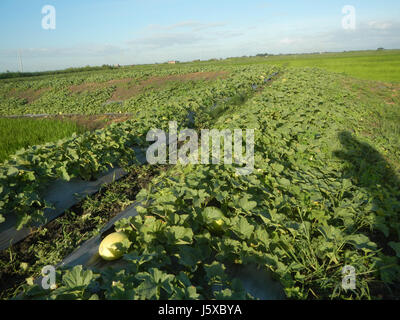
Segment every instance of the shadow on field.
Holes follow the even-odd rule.
[[[400,182],[395,172],[381,154],[374,148],[368,144],[357,140],[350,132],[343,131],[339,135],[339,139],[345,150],[333,152],[335,156],[347,161],[352,164],[351,172],[347,172],[353,178],[355,183],[362,186],[364,188],[373,188],[377,185],[390,189],[400,187]]]
[[[390,242],[399,242],[398,228],[400,220],[400,180],[395,171],[380,153],[374,148],[367,143],[358,141],[350,132],[343,131],[339,135],[339,139],[344,149],[333,153],[337,157],[348,162],[349,166],[345,170],[344,174],[345,178],[350,178],[354,184],[364,189],[368,193],[369,197],[372,201],[373,210],[378,218],[374,220],[373,231],[369,230],[364,230],[371,240],[376,243],[383,254],[396,258],[396,252],[387,244]],[[381,283],[377,284],[377,287],[371,288],[372,294],[385,298],[400,298],[400,283],[398,279],[394,279],[393,285],[386,286]],[[387,228],[387,235],[385,236],[381,231],[382,218]],[[381,278],[386,276],[381,273]]]

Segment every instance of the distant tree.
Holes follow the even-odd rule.
[[[385,49],[381,47],[376,50],[380,51],[383,51]]]

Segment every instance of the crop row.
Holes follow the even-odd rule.
[[[114,124],[107,128],[93,132],[89,132],[60,141],[55,144],[48,144],[18,151],[11,159],[0,166],[0,208],[1,212],[0,221],[4,221],[7,214],[16,214],[18,218],[17,227],[21,228],[25,225],[41,220],[43,216],[43,210],[51,205],[42,200],[41,193],[54,179],[62,179],[67,180],[77,177],[89,180],[113,166],[128,164],[133,158],[132,147],[146,145],[145,136],[151,128],[167,129],[169,120],[177,121],[180,127],[186,126],[188,112],[213,105],[220,100],[241,93],[245,94],[251,91],[251,85],[255,83],[261,84],[270,71],[263,68],[237,68],[228,79],[207,83],[203,82],[201,86],[188,92],[185,87],[177,89],[143,95],[138,99],[128,102],[130,111],[134,113],[133,119],[123,123]]]
[[[142,190],[135,199],[143,204],[137,208],[139,215],[116,223],[116,230],[127,234],[130,241],[125,248],[125,267],[102,271],[87,269],[81,266],[57,271],[58,288],[48,291],[35,286],[25,286],[25,298],[65,299],[240,299],[253,298],[231,271],[236,266],[255,265],[262,270],[268,270],[282,283],[287,297],[299,299],[316,298],[368,299],[384,292],[381,288],[392,288],[400,276],[399,260],[400,206],[399,181],[379,152],[385,142],[387,148],[396,147],[394,139],[369,139],[362,135],[368,125],[361,121],[367,117],[374,117],[373,106],[365,105],[353,92],[341,86],[341,76],[312,69],[288,70],[268,88],[239,103],[225,103],[216,113],[211,101],[196,120],[196,128],[255,128],[255,167],[252,175],[238,176],[233,165],[177,165],[154,179],[148,188]],[[345,290],[342,286],[342,268],[347,265],[353,266],[357,273],[356,290]]]

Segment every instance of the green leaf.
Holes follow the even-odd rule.
[[[156,268],[152,268],[147,272],[138,273],[135,277],[139,280],[143,280],[141,284],[137,288],[136,292],[140,295],[142,299],[146,299],[159,298],[159,289],[162,288],[169,294],[172,294],[173,290],[173,287],[171,283],[175,276],[166,273]]]
[[[271,167],[275,172],[275,173],[279,174],[284,170],[284,166],[278,163],[275,163],[271,165]]]
[[[36,177],[35,178],[35,173],[32,171],[26,171],[25,173],[28,180],[31,181],[35,181]]]
[[[191,282],[188,276],[182,271],[180,271],[180,272],[176,277],[177,280],[180,281],[183,285],[183,286],[187,287],[191,286]]]
[[[179,263],[185,266],[192,268],[200,261],[201,256],[201,252],[192,247],[186,245],[184,246],[179,247],[179,257],[180,255]]]
[[[387,244],[396,252],[396,255],[399,259],[400,257],[400,242],[392,242],[392,241]]]
[[[277,180],[280,185],[285,186],[289,186],[291,184],[290,180],[287,179],[283,177],[282,178],[278,178]]]
[[[158,285],[153,281],[149,278],[147,278],[136,288],[136,292],[140,297],[142,299],[149,299],[158,298]]]
[[[232,289],[226,288],[225,289],[217,291],[214,291],[214,295],[215,299],[220,300],[231,300],[233,295]]]
[[[346,240],[353,245],[358,249],[366,249],[375,250],[377,249],[377,245],[373,242],[371,242],[369,238],[366,236],[362,234],[355,234],[346,237]]]
[[[29,214],[25,213],[26,214],[18,214],[17,218],[16,227],[17,230],[20,230],[32,220],[32,218]]]
[[[133,300],[134,298],[134,290],[132,289],[126,289],[124,284],[120,281],[113,281],[110,288],[108,290],[106,294],[106,299],[109,300]]]
[[[250,238],[254,230],[254,226],[250,224],[246,218],[242,216],[240,216],[236,222],[237,222],[236,225],[233,226],[233,230],[242,235],[246,238]]]
[[[147,209],[141,206],[136,206],[136,208],[135,208],[138,213],[141,214],[145,214],[147,211]]]
[[[169,228],[168,233],[169,238],[172,243],[181,244],[188,244],[192,243],[193,237],[193,232],[191,228],[186,228],[182,226],[173,226]]]
[[[211,222],[212,220],[216,220],[221,219],[225,216],[219,208],[210,206],[211,207],[206,207],[202,212],[203,221],[207,223]]]
[[[58,173],[60,174],[62,179],[68,181],[70,180],[70,177],[65,167],[62,167],[58,169]]]
[[[378,230],[382,232],[385,236],[386,237],[388,237],[390,233],[390,231],[389,227],[388,227],[386,222],[385,217],[380,216],[376,216],[375,219],[374,227]]]
[[[196,287],[192,286],[190,286],[186,288],[187,292],[187,297],[190,299],[195,300],[199,299],[199,295],[200,296],[197,292],[197,291]]]
[[[255,201],[249,201],[250,195],[246,195],[246,196],[240,199],[239,202],[239,206],[245,211],[250,211],[256,207],[257,206],[257,202]]]
[[[70,147],[67,151],[68,155],[74,160],[80,159],[79,158],[79,156],[76,150],[71,148]]]
[[[82,264],[77,266],[75,266],[72,270],[68,271],[67,272],[63,277],[63,282],[66,286],[68,288],[72,289],[87,286],[90,284],[93,278],[93,272],[90,270],[83,270]]]
[[[270,241],[268,233],[266,230],[259,228],[258,228],[255,233],[255,238],[259,241],[267,248],[269,248]]]
[[[209,281],[212,280],[218,280],[220,281],[225,278],[226,274],[225,273],[225,269],[226,269],[225,265],[217,261],[212,262],[214,263],[208,264],[204,264],[204,269],[206,273],[207,276],[206,277]]]
[[[19,170],[17,168],[13,167],[9,167],[7,171],[7,176],[16,176],[19,172]]]

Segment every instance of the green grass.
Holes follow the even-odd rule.
[[[289,66],[297,67],[312,66],[318,67],[335,72],[341,72],[361,79],[394,82],[400,81],[400,51],[378,52],[351,53],[333,54],[325,54],[306,56],[300,56],[290,59],[275,59],[282,64],[286,64]],[[273,58],[272,62],[276,62]]]
[[[254,63],[282,65],[292,67],[316,67],[339,73],[343,73],[360,79],[393,82],[400,82],[400,50],[385,50],[383,51],[360,51],[337,53],[309,54],[271,56],[265,57],[239,58],[234,58],[226,60],[237,64],[252,64]]]
[[[46,119],[40,119],[18,118],[14,119],[4,118],[0,118],[0,162],[2,162],[19,149],[26,148],[30,146],[43,144],[49,142],[53,142],[71,136],[74,132],[81,133],[86,130],[84,127],[80,126],[75,123],[70,121]]]

